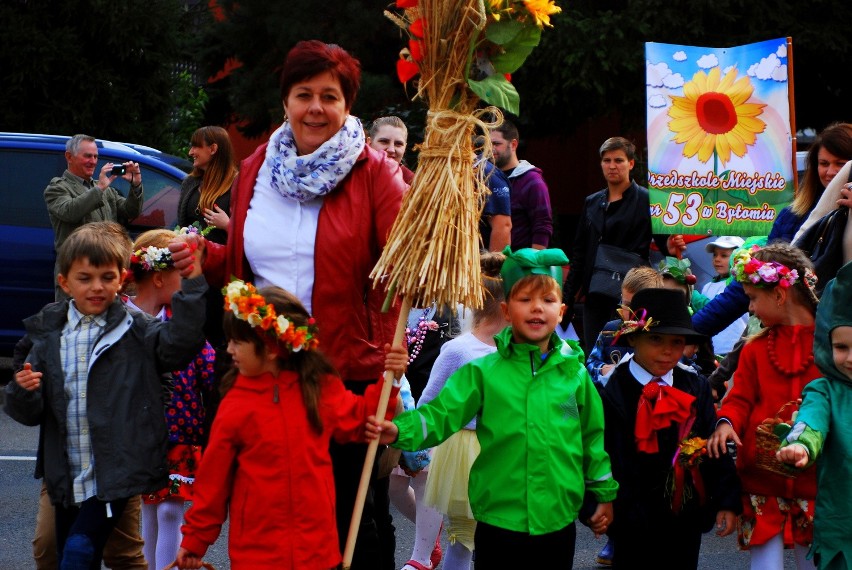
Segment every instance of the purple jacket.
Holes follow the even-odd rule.
[[[521,248],[528,248],[535,244],[545,247],[549,247],[553,231],[552,214],[548,189],[542,175],[542,171],[523,159],[511,172],[505,172],[511,183],[511,206],[512,216],[511,246],[514,251]]]

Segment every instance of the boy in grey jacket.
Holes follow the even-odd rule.
[[[100,568],[103,545],[130,497],[159,489],[167,484],[166,451],[167,438],[161,377],[170,371],[184,367],[204,344],[203,329],[206,285],[198,263],[172,300],[173,318],[167,322],[156,321],[143,314],[129,312],[117,296],[130,258],[129,238],[115,222],[93,222],[77,228],[60,248],[58,262],[60,268],[59,283],[71,300],[50,304],[24,322],[31,348],[24,365],[6,389],[6,413],[24,425],[40,425],[42,442],[38,457],[50,498],[56,509],[57,546],[60,568]]]

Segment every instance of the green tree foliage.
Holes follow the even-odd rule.
[[[283,112],[278,81],[278,73],[288,51],[298,40],[317,39],[342,46],[362,63],[362,85],[352,112],[368,122],[383,108],[406,101],[407,97],[394,72],[395,61],[405,42],[393,24],[383,16],[384,4],[366,0],[289,0],[285,2],[270,2],[266,0],[220,0],[218,4],[224,17],[202,32],[204,48],[201,53],[207,75],[213,76],[231,62],[240,62],[229,75],[211,83],[209,90],[211,100],[208,106],[206,121],[221,124],[235,119],[243,133],[250,137],[256,136],[282,120]]]
[[[190,141],[194,132],[203,124],[204,111],[208,100],[208,96],[204,88],[196,86],[193,76],[186,70],[178,74],[176,83],[173,92],[173,99],[175,106],[172,118],[172,126],[166,137],[162,151],[178,156],[187,156],[190,148]]]
[[[847,0],[820,0],[789,2],[752,0],[559,0],[564,12],[552,18],[553,28],[543,32],[541,45],[513,78],[521,97],[521,115],[528,126],[524,132],[543,134],[572,131],[577,125],[591,118],[613,114],[620,116],[625,130],[644,130],[645,112],[645,70],[644,43],[648,41],[695,46],[723,47],[740,45],[781,37],[792,37],[795,104],[797,127],[811,126],[818,129],[835,120],[852,120],[848,104],[850,94],[848,73],[843,64],[852,58],[852,42],[847,31],[852,17],[852,3]]]
[[[180,0],[123,0],[119,2],[103,0],[6,0],[0,4],[0,66],[4,85],[0,92],[0,130],[70,134],[84,132],[99,137],[158,146],[167,140],[173,106],[174,63],[183,58],[185,39],[191,36],[185,29],[191,14]]]

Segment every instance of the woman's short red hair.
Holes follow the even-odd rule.
[[[361,74],[360,62],[337,44],[327,44],[318,40],[299,41],[289,52],[284,63],[280,78],[280,89],[282,101],[286,100],[292,86],[327,71],[339,80],[347,108],[351,109],[354,103],[360,86]]]

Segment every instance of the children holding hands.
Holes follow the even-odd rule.
[[[614,507],[616,519],[609,532],[614,548],[612,563],[617,568],[651,568],[659,565],[679,569],[697,568],[702,534],[712,529],[715,518],[718,535],[725,536],[733,532],[739,505],[739,486],[731,457],[711,460],[706,457],[705,443],[716,423],[712,393],[708,381],[680,362],[686,345],[700,343],[704,338],[693,330],[684,294],[680,290],[664,288],[646,288],[636,292],[629,306],[621,307],[622,324],[614,336],[614,344],[632,346],[633,353],[622,359],[600,391],[605,415],[605,447],[612,461],[612,473],[619,485]]]
[[[160,570],[166,567],[175,559],[181,539],[180,527],[183,521],[184,503],[192,498],[191,491],[201,454],[201,446],[205,437],[206,401],[214,390],[214,368],[216,352],[207,341],[187,366],[172,372],[165,409],[165,419],[168,429],[167,466],[169,470],[169,481],[165,487],[142,497],[142,531],[145,557],[151,567]],[[180,288],[181,278],[173,263],[167,246],[176,236],[175,230],[155,229],[143,233],[134,241],[126,289],[134,295],[122,298],[126,305],[163,321],[171,319],[171,297]]]
[[[501,271],[506,299],[500,306],[511,325],[495,336],[498,351],[469,362],[451,376],[435,399],[390,421],[379,423],[372,416],[367,426],[368,434],[401,449],[412,450],[436,446],[477,418],[476,434],[482,450],[471,469],[469,483],[470,506],[477,523],[474,540],[477,566],[497,568],[506,565],[506,552],[534,552],[537,565],[553,567],[570,567],[573,559],[577,519],[586,489],[600,501],[588,524],[598,536],[606,531],[613,518],[612,505],[618,486],[611,474],[609,458],[603,448],[603,419],[600,399],[584,365],[584,355],[575,341],[562,341],[554,332],[563,315],[561,267],[569,262],[561,249],[507,251]]]
[[[24,322],[31,347],[24,366],[6,388],[6,410],[12,418],[26,425],[40,425],[43,442],[39,451],[39,462],[50,498],[55,507],[59,568],[84,570],[100,567],[104,544],[130,498],[166,487],[168,477],[166,462],[167,431],[164,416],[161,373],[185,367],[202,346],[206,285],[199,265],[187,270],[180,290],[172,298],[173,319],[165,323],[128,310],[117,296],[130,258],[130,240],[125,231],[113,222],[92,222],[75,230],[58,251],[59,285],[71,299],[49,305]]]
[[[783,440],[781,449],[777,453],[777,459],[804,471],[816,463],[817,489],[817,502],[814,513],[813,544],[809,553],[820,570],[849,568],[852,564],[852,542],[848,531],[852,526],[852,510],[849,499],[852,495],[852,463],[848,460],[852,452],[852,425],[849,421],[849,415],[852,410],[852,263],[847,263],[825,287],[817,310],[814,343],[814,359],[822,375],[805,386],[802,393],[803,401],[790,431]]]
[[[363,441],[365,420],[377,407],[383,381],[370,385],[362,397],[347,391],[328,359],[318,349],[317,329],[313,319],[295,296],[275,286],[258,290],[251,284],[235,279],[223,291],[227,308],[223,326],[228,342],[228,352],[233,357],[235,381],[221,404],[193,488],[193,504],[186,514],[182,544],[175,564],[182,569],[201,569],[204,552],[216,541],[225,518],[230,518],[229,553],[232,570],[264,568],[334,568],[341,562],[335,518],[335,495],[329,444],[331,437],[340,442]],[[409,357],[405,347],[387,347],[386,368],[394,372],[395,381],[402,376]],[[389,414],[396,408],[397,386],[388,405]]]
[[[813,540],[814,503],[816,496],[816,476],[813,469],[799,473],[795,478],[765,462],[759,445],[758,427],[781,414],[785,421],[807,385],[821,375],[814,361],[814,324],[818,301],[814,292],[816,282],[811,263],[802,251],[784,242],[763,247],[742,248],[735,253],[733,274],[743,287],[750,301],[748,310],[763,322],[765,329],[749,339],[742,349],[732,388],[719,407],[716,428],[708,443],[710,457],[725,456],[729,441],[737,445],[737,467],[743,489],[739,536],[740,547],[750,550],[752,569],[783,569],[783,549],[794,548],[798,569],[814,568],[805,556]],[[774,451],[769,449],[770,458],[774,460]]]

